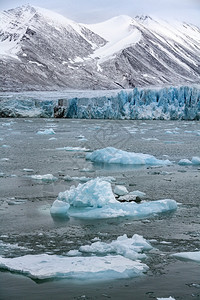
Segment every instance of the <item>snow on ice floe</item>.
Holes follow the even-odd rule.
[[[86,155],[86,159],[90,160],[93,162],[102,163],[119,164],[144,165],[168,165],[173,164],[168,160],[160,160],[156,158],[152,155],[140,153],[128,152],[114,148],[115,147],[109,147],[98,150],[95,150],[95,151]]]
[[[66,215],[78,218],[85,219],[102,219],[106,218],[127,217],[132,217],[136,219],[145,218],[152,215],[165,212],[174,210],[177,208],[177,204],[175,200],[167,199],[148,202],[143,202],[140,204],[133,202],[129,203],[121,202],[117,201],[113,193],[111,185],[109,181],[104,181],[100,178],[97,178],[83,184],[79,184],[77,188],[73,186],[68,190],[64,192],[59,193],[57,200],[55,200],[51,208],[51,215]]]
[[[26,255],[21,257],[11,258],[6,258],[0,257],[0,268],[21,273],[33,279],[39,279],[41,280],[46,279],[61,278],[85,280],[107,280],[121,278],[127,278],[140,276],[148,269],[147,265],[138,261],[133,261],[120,255],[113,256],[113,255],[101,257],[94,256],[88,257],[69,257],[54,255],[41,254],[37,255]]]
[[[57,179],[57,177],[56,177],[51,174],[47,174],[43,175],[32,175],[31,178],[36,180],[47,181],[56,181]]]
[[[70,146],[66,147],[56,148],[56,150],[60,150],[71,151],[77,152],[75,151],[86,152],[90,151],[91,150],[84,147],[83,148],[79,147],[68,147]]]
[[[49,129],[41,130],[36,133],[39,135],[51,135],[55,134],[55,131],[51,128]]]
[[[200,251],[196,251],[194,252],[184,252],[172,254],[172,256],[176,257],[177,258],[186,260],[190,260],[198,262],[200,262]]]

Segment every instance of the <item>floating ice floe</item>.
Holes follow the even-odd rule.
[[[176,300],[176,299],[170,296],[171,297],[165,298],[157,298],[157,300]]]
[[[173,164],[168,160],[161,160],[157,159],[152,155],[140,153],[128,152],[114,148],[115,147],[108,147],[103,149],[97,150],[93,152],[86,155],[86,159],[93,161],[91,162],[104,163],[127,164],[138,165],[168,165]]]
[[[31,178],[36,180],[47,181],[56,181],[57,179],[57,177],[56,177],[51,174],[47,174],[43,175],[32,175]]]
[[[71,151],[78,151],[85,152],[90,151],[90,150],[84,147],[85,148],[77,147],[64,147],[60,148],[56,148],[56,150],[60,150]]]
[[[21,273],[33,279],[44,279],[63,278],[85,280],[107,280],[121,278],[127,278],[140,276],[148,269],[147,265],[137,261],[133,261],[120,255],[113,256],[113,255],[102,257],[93,256],[89,257],[69,257],[44,254],[38,255],[26,255],[21,257],[11,258],[4,258],[0,256],[0,268]]]
[[[200,157],[192,157],[192,158],[191,162],[189,159],[182,159],[177,163],[180,165],[186,166],[187,165],[200,165]]]
[[[63,278],[85,280],[107,280],[121,278],[127,278],[140,276],[148,269],[147,265],[141,262],[141,260],[146,258],[146,255],[142,252],[151,250],[152,246],[140,235],[135,234],[129,239],[127,235],[119,236],[117,239],[107,243],[94,239],[94,242],[90,245],[81,246],[78,250],[70,250],[66,256],[49,255],[45,254],[35,255],[27,255],[15,258],[5,258],[0,255],[0,268],[21,273],[34,279],[44,279]],[[2,244],[9,249],[12,247],[16,248],[17,246]]]
[[[9,161],[11,159],[7,158],[1,158],[0,160],[3,161]]]
[[[55,131],[51,128],[49,129],[42,130],[37,132],[38,135],[50,135],[55,134]]]
[[[79,184],[76,189],[73,185],[69,190],[59,193],[57,200],[55,200],[51,208],[51,213],[59,215],[65,213],[70,216],[85,219],[102,219],[106,218],[127,217],[132,217],[136,219],[145,218],[152,215],[169,211],[177,209],[177,204],[175,200],[167,199],[148,202],[142,202],[141,204],[137,204],[133,202],[129,203],[121,203],[115,199],[115,197],[112,191],[111,183],[104,181],[100,178],[97,178],[83,184]],[[57,201],[63,202],[62,207],[60,203],[57,210]]]
[[[188,165],[192,165],[192,162],[188,159],[181,159],[178,163],[178,164],[183,166]]]
[[[56,140],[58,139],[54,137],[53,137],[48,139],[51,141]]]
[[[102,255],[113,254],[121,255],[132,260],[144,259],[146,256],[143,252],[143,251],[147,251],[152,249],[152,247],[142,236],[135,234],[131,237],[133,238],[128,238],[126,234],[122,235],[124,236],[120,236],[116,239],[118,240],[114,240],[110,243],[107,243],[99,241],[95,242],[90,245],[81,246],[79,249],[79,252],[86,253]]]
[[[196,251],[194,252],[184,252],[172,254],[172,256],[176,257],[177,258],[186,260],[190,260],[198,262],[200,262],[200,251]]]

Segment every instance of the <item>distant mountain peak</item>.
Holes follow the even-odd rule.
[[[100,23],[87,25],[75,22],[55,12],[28,4],[0,13],[0,62],[1,66],[0,79],[0,85],[4,90],[15,89],[35,89],[39,90],[64,88],[87,89],[100,89],[129,88],[137,86],[186,84],[199,82],[200,72],[200,29],[185,23],[165,21],[146,15],[132,17],[125,15],[120,15]]]

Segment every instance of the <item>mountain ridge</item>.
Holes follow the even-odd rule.
[[[44,9],[27,5],[0,13],[0,63],[1,67],[0,80],[0,90],[54,90],[66,88],[71,89],[108,89],[127,88],[157,85],[163,86],[172,84],[174,85],[199,83],[200,71],[200,29],[193,25],[177,22],[173,24],[147,16],[138,16],[134,18],[124,15],[118,16],[97,24],[87,24],[77,23],[58,14]]]

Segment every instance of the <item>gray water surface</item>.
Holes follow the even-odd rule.
[[[124,234],[131,236],[136,233],[149,240],[155,240],[151,243],[157,250],[148,253],[148,258],[145,262],[150,268],[143,278],[96,283],[95,284],[75,282],[64,280],[37,283],[23,276],[7,272],[0,272],[0,299],[137,299],[153,299],[172,296],[176,299],[200,299],[200,267],[199,263],[179,261],[169,255],[175,252],[188,251],[195,251],[200,249],[200,212],[199,208],[200,198],[200,166],[178,166],[178,160],[185,158],[192,159],[193,156],[200,156],[200,122],[172,121],[127,121],[51,119],[0,119],[0,240],[5,243],[16,244],[23,248],[13,248],[6,250],[0,247],[1,255],[8,257],[20,256],[26,254],[37,254],[44,253],[65,255],[70,249],[77,249],[82,245],[89,244],[93,238],[98,237],[103,241],[108,242]],[[52,218],[49,211],[52,204],[59,192],[69,189],[71,185],[78,185],[78,181],[67,181],[63,179],[65,175],[80,177],[112,176],[116,178],[116,183],[125,185],[129,191],[138,190],[146,193],[148,200],[153,200],[169,198],[181,203],[177,211],[143,220],[136,220],[125,218],[102,220],[81,220],[70,218]],[[170,166],[156,167],[145,166],[140,167],[94,164],[84,158],[87,152],[56,150],[66,146],[86,148],[91,151],[101,148],[111,146],[128,151],[151,154],[160,159],[168,159],[174,163]],[[45,183],[31,179],[31,175],[43,175],[48,173],[52,174],[59,179],[55,182]],[[38,135],[37,131],[53,128],[55,135]]]

